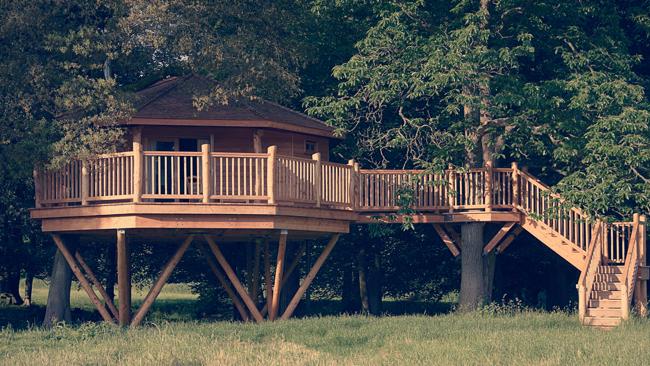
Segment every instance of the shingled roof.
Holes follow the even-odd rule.
[[[172,77],[161,80],[136,93],[136,107],[137,111],[131,120],[126,123],[130,125],[217,126],[262,127],[289,130],[333,138],[333,128],[314,118],[266,100],[231,101],[226,105],[215,105],[199,112],[193,105],[193,97],[199,91],[208,90],[212,82],[204,77],[192,75],[184,77]]]

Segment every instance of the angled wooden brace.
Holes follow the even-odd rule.
[[[61,238],[58,234],[52,234],[52,237],[56,245],[63,255],[71,269],[77,278],[82,287],[89,297],[92,302],[98,310],[104,321],[111,323],[114,323],[112,316],[109,313],[99,299],[74,258]]]
[[[281,317],[282,321],[290,318],[302,298],[303,294],[311,284],[325,261],[333,249],[340,236],[341,235],[337,233],[332,236],[321,254],[315,262],[313,266],[294,295]]]
[[[99,292],[103,299],[106,305],[109,309],[115,321],[117,321],[119,317],[118,311],[113,302],[108,295],[105,289],[101,283],[97,278],[91,268],[87,264],[83,258],[78,250],[77,250],[75,254],[75,258],[86,273],[95,287]]]
[[[253,317],[258,322],[262,322],[263,318],[253,301],[246,290],[237,277],[234,271],[227,261],[216,242],[209,235],[205,235],[204,237],[217,260],[230,280],[235,289]]]
[[[175,268],[182,258],[184,254],[193,240],[194,236],[190,235],[180,246],[172,257],[163,268],[158,278],[144,299],[142,304],[133,318],[130,324],[131,328],[139,325],[152,305]]]
[[[249,321],[250,319],[245,307],[240,300],[228,282],[225,276],[219,269],[217,263],[215,263],[215,259],[211,257],[206,249],[200,247],[201,252],[205,258],[207,263],[211,270],[217,278],[220,283],[238,311],[244,321]]]
[[[299,250],[299,251],[295,256],[292,261],[292,262],[285,272],[281,282],[281,287],[285,287],[284,286],[295,269],[298,265],[300,261],[306,250],[306,246],[302,245]],[[268,304],[265,304],[260,313],[264,316],[268,313]]]
[[[280,297],[281,292],[285,258],[286,250],[287,237],[288,233],[287,230],[282,230],[280,236],[279,240],[277,257],[276,266],[276,272],[274,278],[274,283],[272,301],[269,307],[269,319],[274,321],[278,314]]]
[[[448,224],[444,224],[443,226],[445,230],[449,235],[450,237],[457,246],[458,248],[462,250],[460,246],[461,240],[460,234],[454,229],[452,225]]]
[[[517,226],[512,232],[512,233],[508,235],[496,249],[496,254],[500,254],[505,251],[505,250],[514,240],[523,230],[520,226]]]
[[[452,255],[456,257],[460,254],[460,250],[456,244],[454,242],[447,234],[440,224],[433,224],[433,226],[445,245],[446,245],[452,254]]]
[[[516,224],[516,222],[509,222],[504,224],[501,228],[488,243],[484,248],[483,255],[486,255],[492,251],[501,241]]]

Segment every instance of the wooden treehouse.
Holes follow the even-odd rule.
[[[43,231],[50,233],[76,276],[105,321],[138,326],[190,244],[204,240],[210,249],[204,253],[210,270],[216,275],[244,319],[260,320],[290,317],[339,238],[354,223],[399,222],[399,193],[408,188],[414,193],[412,222],[432,225],[455,257],[462,250],[455,224],[466,222],[493,222],[503,226],[485,245],[484,252],[502,253],[523,229],[582,272],[578,285],[580,318],[584,325],[613,326],[629,316],[633,297],[640,312],[645,315],[647,299],[646,218],[636,214],[630,222],[605,223],[591,220],[578,208],[568,208],[546,185],[516,167],[450,170],[438,175],[416,170],[363,170],[355,163],[340,164],[329,161],[329,146],[336,141],[331,128],[319,121],[266,101],[235,103],[198,112],[192,107],[191,86],[204,80],[194,77],[165,79],[138,93],[138,112],[125,125],[130,143],[116,153],[97,157],[91,161],[73,161],[57,171],[35,171],[36,205],[31,217],[41,220]],[[140,308],[132,312],[129,241],[143,239],[159,242],[175,242],[180,246],[164,267]],[[89,239],[116,242],[119,309],[115,307],[79,251],[70,251],[67,241]],[[285,282],[302,257],[299,251],[287,263],[287,240],[327,240],[327,244],[285,308],[280,310],[279,298]],[[223,246],[255,241],[254,276],[243,284],[222,251]],[[272,267],[269,243],[277,243],[277,257]]]

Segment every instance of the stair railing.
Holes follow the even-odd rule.
[[[602,264],[603,233],[603,223],[599,221],[594,226],[591,237],[591,242],[588,248],[585,267],[582,271],[578,282],[579,308],[579,318],[582,322],[586,314],[587,306],[593,287],[598,268]]]
[[[634,214],[633,219],[633,225],[624,266],[623,273],[624,278],[622,292],[621,301],[622,319],[628,319],[629,317],[632,297],[634,292],[639,265],[639,251],[638,247],[639,241],[639,214]]]

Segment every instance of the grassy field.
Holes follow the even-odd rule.
[[[230,365],[253,364],[288,365],[328,365],[425,364],[429,365],[472,364],[562,365],[569,364],[646,364],[650,358],[650,321],[635,319],[612,331],[601,331],[580,326],[574,314],[519,311],[508,308],[494,308],[470,314],[388,316],[378,318],[355,316],[317,317],[257,325],[228,322],[204,322],[183,320],[183,316],[174,316],[184,305],[190,307],[194,299],[185,286],[166,286],[158,306],[160,314],[143,327],[127,331],[111,326],[95,323],[58,327],[52,330],[45,330],[34,327],[18,330],[7,327],[0,331],[0,365],[105,365],[112,364],[165,365]],[[73,306],[88,306],[87,300],[78,291],[73,296]],[[45,296],[45,289],[41,285],[35,302],[43,304]],[[166,312],[165,305],[173,307],[174,311]],[[0,308],[4,314],[8,308]]]

